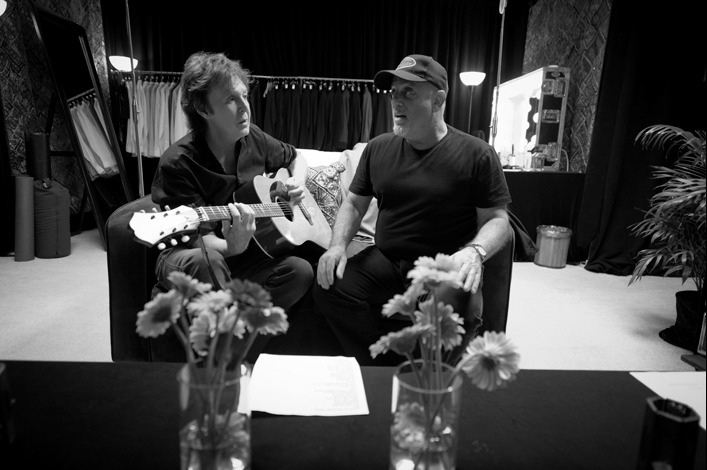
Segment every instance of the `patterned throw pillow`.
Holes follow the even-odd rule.
[[[333,227],[334,222],[339,208],[343,200],[343,196],[341,190],[341,179],[340,174],[346,169],[340,162],[336,162],[329,165],[310,167],[307,174],[305,185],[317,203],[330,226]]]

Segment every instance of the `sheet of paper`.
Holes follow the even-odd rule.
[[[700,416],[700,426],[705,429],[707,407],[706,400],[706,379],[705,372],[696,372],[631,372],[633,376],[656,393],[663,398],[674,400],[689,406]]]
[[[252,372],[250,402],[252,410],[284,415],[328,416],[367,415],[369,412],[360,367],[354,358],[346,357],[279,355],[261,354],[256,361]]]

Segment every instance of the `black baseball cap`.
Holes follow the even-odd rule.
[[[431,57],[423,55],[409,55],[404,58],[395,70],[386,70],[380,71],[375,75],[374,80],[376,87],[385,90],[389,90],[394,76],[405,80],[419,82],[426,81],[432,84],[439,89],[448,92],[447,74],[446,69]]]

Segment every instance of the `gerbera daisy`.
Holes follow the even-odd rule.
[[[241,316],[248,330],[253,333],[274,334],[285,333],[289,326],[284,310],[279,307],[271,307],[267,308],[246,308],[241,311]]]
[[[442,254],[438,254],[435,259],[423,256],[419,258],[415,261],[415,267],[408,272],[408,277],[415,282],[424,284],[428,287],[435,287],[444,282],[448,283],[458,288],[462,286],[461,282],[458,275],[459,266],[450,256]]]
[[[187,309],[192,316],[198,315],[205,310],[213,313],[220,313],[231,305],[233,301],[230,293],[226,291],[209,291],[192,298],[188,304]]]
[[[399,313],[410,316],[414,313],[417,301],[417,297],[412,297],[405,295],[396,294],[393,298],[388,301],[383,307],[381,313],[385,316],[391,316],[397,313]]]
[[[387,334],[382,337],[375,343],[369,347],[372,357],[374,358],[381,354],[391,351],[401,355],[411,355],[415,348],[417,342],[422,336],[434,331],[434,326],[427,324],[414,324],[398,331]]]
[[[146,303],[144,309],[138,313],[138,318],[136,324],[136,330],[139,335],[145,337],[156,337],[162,334],[173,324],[177,321],[180,315],[181,305],[183,298],[177,291],[173,289],[166,293],[158,293],[155,298]]]
[[[172,284],[174,289],[181,293],[183,297],[188,299],[197,294],[211,291],[212,285],[207,283],[202,283],[192,278],[188,275],[179,271],[173,271],[168,274],[168,279]]]
[[[268,308],[272,306],[270,293],[258,284],[247,280],[234,279],[227,283],[224,289],[231,292],[232,298],[241,304],[257,308]]]
[[[519,370],[519,362],[520,356],[516,351],[515,345],[502,333],[486,331],[483,336],[477,337],[470,342],[462,359],[457,368],[463,370],[476,386],[481,389],[491,391],[504,385],[514,379]]]

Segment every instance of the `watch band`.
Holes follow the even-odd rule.
[[[479,244],[471,244],[467,246],[472,248],[476,251],[480,258],[482,263],[484,262],[487,256],[487,253],[483,247]]]

